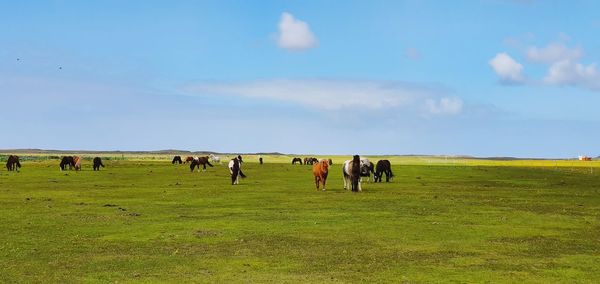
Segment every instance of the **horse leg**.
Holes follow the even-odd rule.
[[[326,179],[328,178],[324,177],[323,177],[322,181],[323,185],[323,189],[321,190],[325,191],[326,189]]]
[[[315,176],[315,180],[316,188],[317,192],[319,189],[319,177],[317,176]]]

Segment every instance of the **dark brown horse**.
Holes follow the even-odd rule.
[[[208,166],[212,167],[214,166],[209,162],[209,157],[207,156],[203,156],[205,157],[198,157],[193,159],[190,165],[190,169],[193,173],[195,167],[198,167],[198,171],[200,171],[200,165],[204,166],[203,167],[203,171],[207,170],[206,169],[206,165],[210,165]]]
[[[10,155],[7,160],[6,167],[8,170],[9,171],[19,171],[19,169],[21,166],[20,162],[19,161],[19,157],[15,155]]]
[[[95,157],[93,160],[93,169],[94,171],[98,171],[100,168],[100,166],[104,168],[106,166],[104,166],[100,157]]]
[[[234,158],[229,162],[228,166],[230,170],[231,178],[232,185],[237,184],[239,184],[239,177],[246,178],[246,175],[242,172],[241,167],[241,162],[238,158]]]
[[[300,163],[301,166],[303,163],[301,158],[295,157],[292,159],[292,165],[295,165],[297,162]]]
[[[184,163],[191,162],[195,159],[193,158],[195,157],[190,156],[186,157],[185,161],[184,162]]]
[[[392,177],[393,179],[393,174],[391,168],[391,164],[389,160],[379,160],[376,165],[375,169],[374,178],[374,182],[382,182],[382,178],[385,173],[386,176],[386,182],[389,182]]]
[[[176,163],[180,164],[184,163],[183,162],[181,158],[181,156],[174,156],[173,161],[172,159],[172,164],[176,164]]]
[[[73,156],[63,156],[59,166],[61,171],[66,170],[67,165],[68,166],[70,171],[75,165],[75,164]]]

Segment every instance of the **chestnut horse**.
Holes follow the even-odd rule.
[[[189,156],[184,160],[184,163],[191,162],[195,159],[193,158],[195,157]]]
[[[312,170],[313,170],[313,174],[315,178],[315,182],[317,191],[319,190],[319,186],[321,182],[323,185],[323,189],[321,190],[325,191],[326,181],[327,180],[329,164],[327,160],[323,159],[322,160],[314,164]]]
[[[21,166],[20,162],[19,161],[19,157],[15,155],[10,155],[8,158],[6,165],[6,167],[8,170],[9,171],[19,171],[19,169]]]
[[[210,167],[214,167],[213,166],[209,161],[208,155],[203,157],[197,157],[193,159],[191,165],[190,163],[190,168],[193,173],[195,167],[198,167],[198,171],[200,171],[200,165],[204,166],[203,167],[203,171],[206,171],[206,165],[209,165]]]
[[[76,171],[77,171],[81,170],[81,166],[82,158],[78,156],[74,156],[73,159],[74,167]]]

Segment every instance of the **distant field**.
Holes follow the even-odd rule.
[[[480,282],[595,283],[600,276],[600,162],[533,160],[500,161],[433,157],[390,157],[396,176],[392,183],[364,183],[362,194],[342,190],[341,164],[348,156],[334,156],[326,193],[315,191],[310,166],[291,166],[291,156],[263,155],[266,165],[256,164],[258,156],[245,156],[244,170],[248,178],[231,187],[225,163],[203,172],[190,173],[188,165],[170,165],[171,155],[104,155],[106,168],[93,173],[89,159],[84,162],[84,171],[59,172],[57,159],[40,154],[20,154],[24,159],[21,173],[0,170],[0,282],[12,283],[51,282],[174,282],[304,282],[311,283],[334,282]],[[382,157],[370,157],[373,162]]]

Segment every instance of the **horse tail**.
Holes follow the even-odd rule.
[[[246,178],[246,176],[242,171],[240,167],[239,172],[240,177],[245,178]]]

